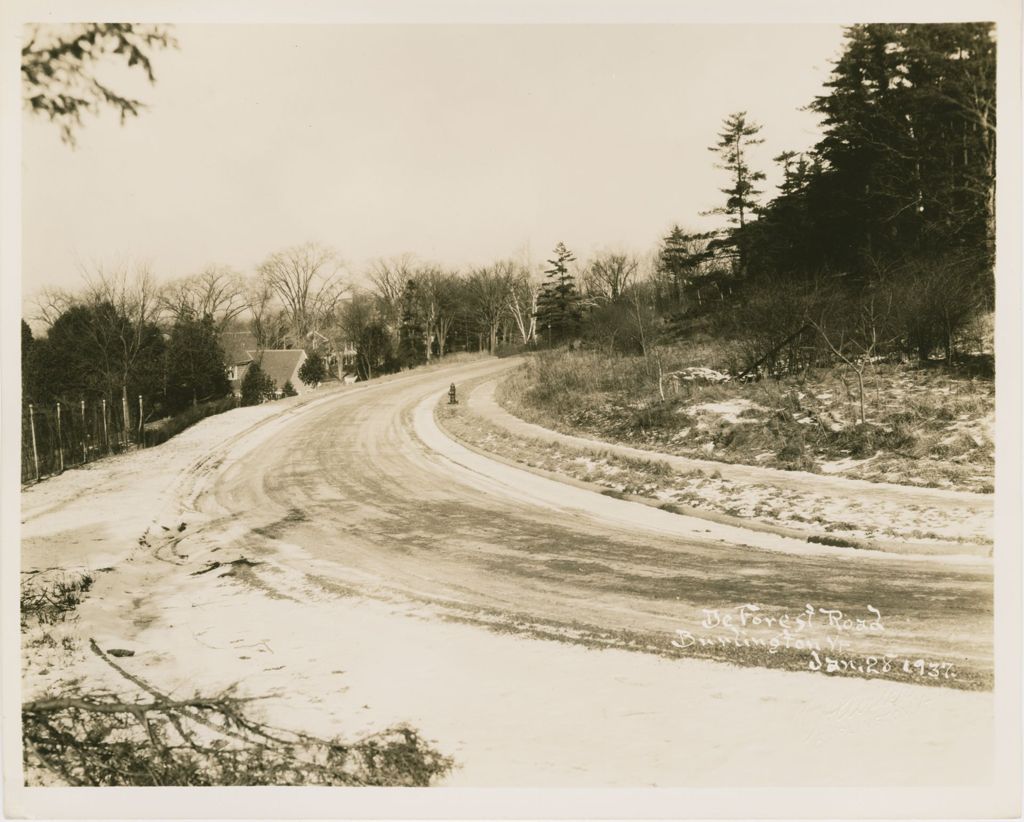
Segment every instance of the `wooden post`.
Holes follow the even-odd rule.
[[[37,443],[34,422],[34,411],[33,406],[30,402],[29,406],[30,424],[32,445],[35,471],[36,480],[39,481],[40,477]]]
[[[60,402],[57,402],[56,407],[56,423],[59,458],[59,469],[62,473],[64,469],[64,460],[61,433],[61,406]]]
[[[104,441],[105,448],[109,455],[109,440],[107,423],[106,404],[106,399],[103,397],[101,406],[102,414]]]
[[[82,427],[82,438],[83,464],[88,461],[87,456],[86,429],[86,415],[85,402],[83,398],[80,404],[81,409]]]
[[[138,395],[139,409],[139,418],[138,441],[144,448],[144,424],[143,401],[142,395]]]
[[[123,445],[126,449],[129,443],[130,429],[130,416],[127,389],[126,384],[122,384],[122,401],[123,423],[122,436],[123,434]]]

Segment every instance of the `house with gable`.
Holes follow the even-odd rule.
[[[300,380],[298,373],[307,358],[306,351],[299,349],[267,350],[256,352],[255,360],[260,363],[262,369],[272,380],[277,391],[281,392],[287,382],[290,382],[298,394],[303,394],[313,389]]]
[[[241,395],[241,384],[250,364],[254,361],[253,352],[258,352],[258,344],[255,336],[250,331],[227,331],[221,333],[220,338],[221,347],[224,354],[224,362],[232,392],[236,397]]]
[[[298,372],[307,357],[306,353],[302,348],[290,349],[260,349],[255,336],[249,331],[228,331],[222,333],[220,340],[224,355],[224,361],[232,393],[240,397],[242,382],[253,363],[258,362],[263,370],[272,380],[277,391],[281,392],[285,384],[290,381],[297,393],[302,394],[312,389],[299,379]]]

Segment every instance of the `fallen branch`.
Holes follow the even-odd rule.
[[[397,726],[351,743],[275,728],[246,714],[247,704],[259,698],[242,698],[226,692],[213,697],[174,699],[112,660],[92,639],[90,649],[123,678],[147,695],[146,701],[133,701],[107,693],[46,696],[22,705],[23,745],[26,773],[49,772],[66,784],[101,786],[157,785],[268,785],[425,786],[452,769],[452,760],[433,749],[412,728]]]

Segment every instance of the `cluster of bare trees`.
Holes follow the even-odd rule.
[[[330,337],[346,287],[335,253],[312,243],[271,254],[249,278],[226,266],[209,266],[195,274],[161,284],[148,266],[124,264],[96,266],[83,272],[83,286],[75,292],[51,288],[42,290],[36,297],[35,329],[22,323],[22,392],[25,405],[50,409],[62,405],[107,407],[121,430],[141,431],[145,421],[180,412],[187,406],[223,397],[230,392],[221,334],[228,330],[253,330],[256,348],[331,347]]]
[[[48,329],[72,306],[109,303],[131,320],[135,328],[150,322],[169,327],[178,319],[210,317],[219,332],[249,326],[263,347],[298,347],[331,323],[348,289],[339,258],[333,250],[311,242],[271,254],[257,268],[254,276],[246,276],[225,265],[209,265],[199,272],[160,285],[147,265],[100,266],[83,272],[84,287],[76,292],[48,287],[36,294],[34,319]]]
[[[340,307],[337,321],[344,336],[356,346],[360,374],[366,378],[380,371],[406,367],[441,357],[453,349],[496,351],[501,343],[531,343],[536,327],[532,316],[540,280],[528,264],[505,260],[461,271],[418,260],[407,254],[374,261],[367,272],[367,287],[356,290]]]
[[[538,304],[545,282],[540,266],[522,259],[501,259],[489,264],[457,271],[407,254],[374,261],[366,272],[367,287],[356,290],[341,304],[337,320],[342,335],[358,348],[359,371],[363,376],[429,361],[452,350],[474,350],[495,352],[506,346],[531,346],[545,341],[538,319]],[[617,252],[602,252],[574,267],[570,278],[579,284],[578,300],[583,310],[623,301],[628,295],[636,302],[636,288],[652,269],[651,261],[639,255]]]
[[[39,402],[71,397],[108,397],[122,406],[139,394],[146,395],[148,407],[159,407],[162,392],[168,391],[167,361],[171,344],[189,347],[190,323],[204,346],[226,331],[250,330],[259,349],[295,348],[345,354],[337,360],[365,378],[431,361],[454,350],[495,352],[504,346],[531,346],[545,341],[538,319],[538,300],[545,286],[541,267],[522,259],[506,259],[458,270],[408,255],[373,260],[361,274],[346,269],[335,250],[309,242],[270,254],[248,275],[223,265],[211,265],[194,274],[161,284],[146,265],[96,267],[84,273],[84,286],[77,292],[46,288],[37,295],[36,333],[39,351],[49,347],[51,356],[37,358],[27,369],[54,371],[33,375],[25,395],[37,394]],[[618,311],[641,321],[654,288],[655,259],[616,251],[600,253],[574,267],[569,278],[577,283],[580,307],[599,322]],[[67,374],[56,373],[68,359]],[[620,332],[612,327],[607,332],[612,338]]]

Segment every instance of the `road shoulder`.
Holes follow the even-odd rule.
[[[596,492],[715,523],[830,546],[908,554],[988,557],[991,553],[991,498],[986,495],[874,483],[759,467],[701,461],[567,435],[520,420],[501,407],[495,398],[496,380],[492,377],[461,386],[462,403],[457,406],[438,405],[437,422],[461,445],[509,465]]]

